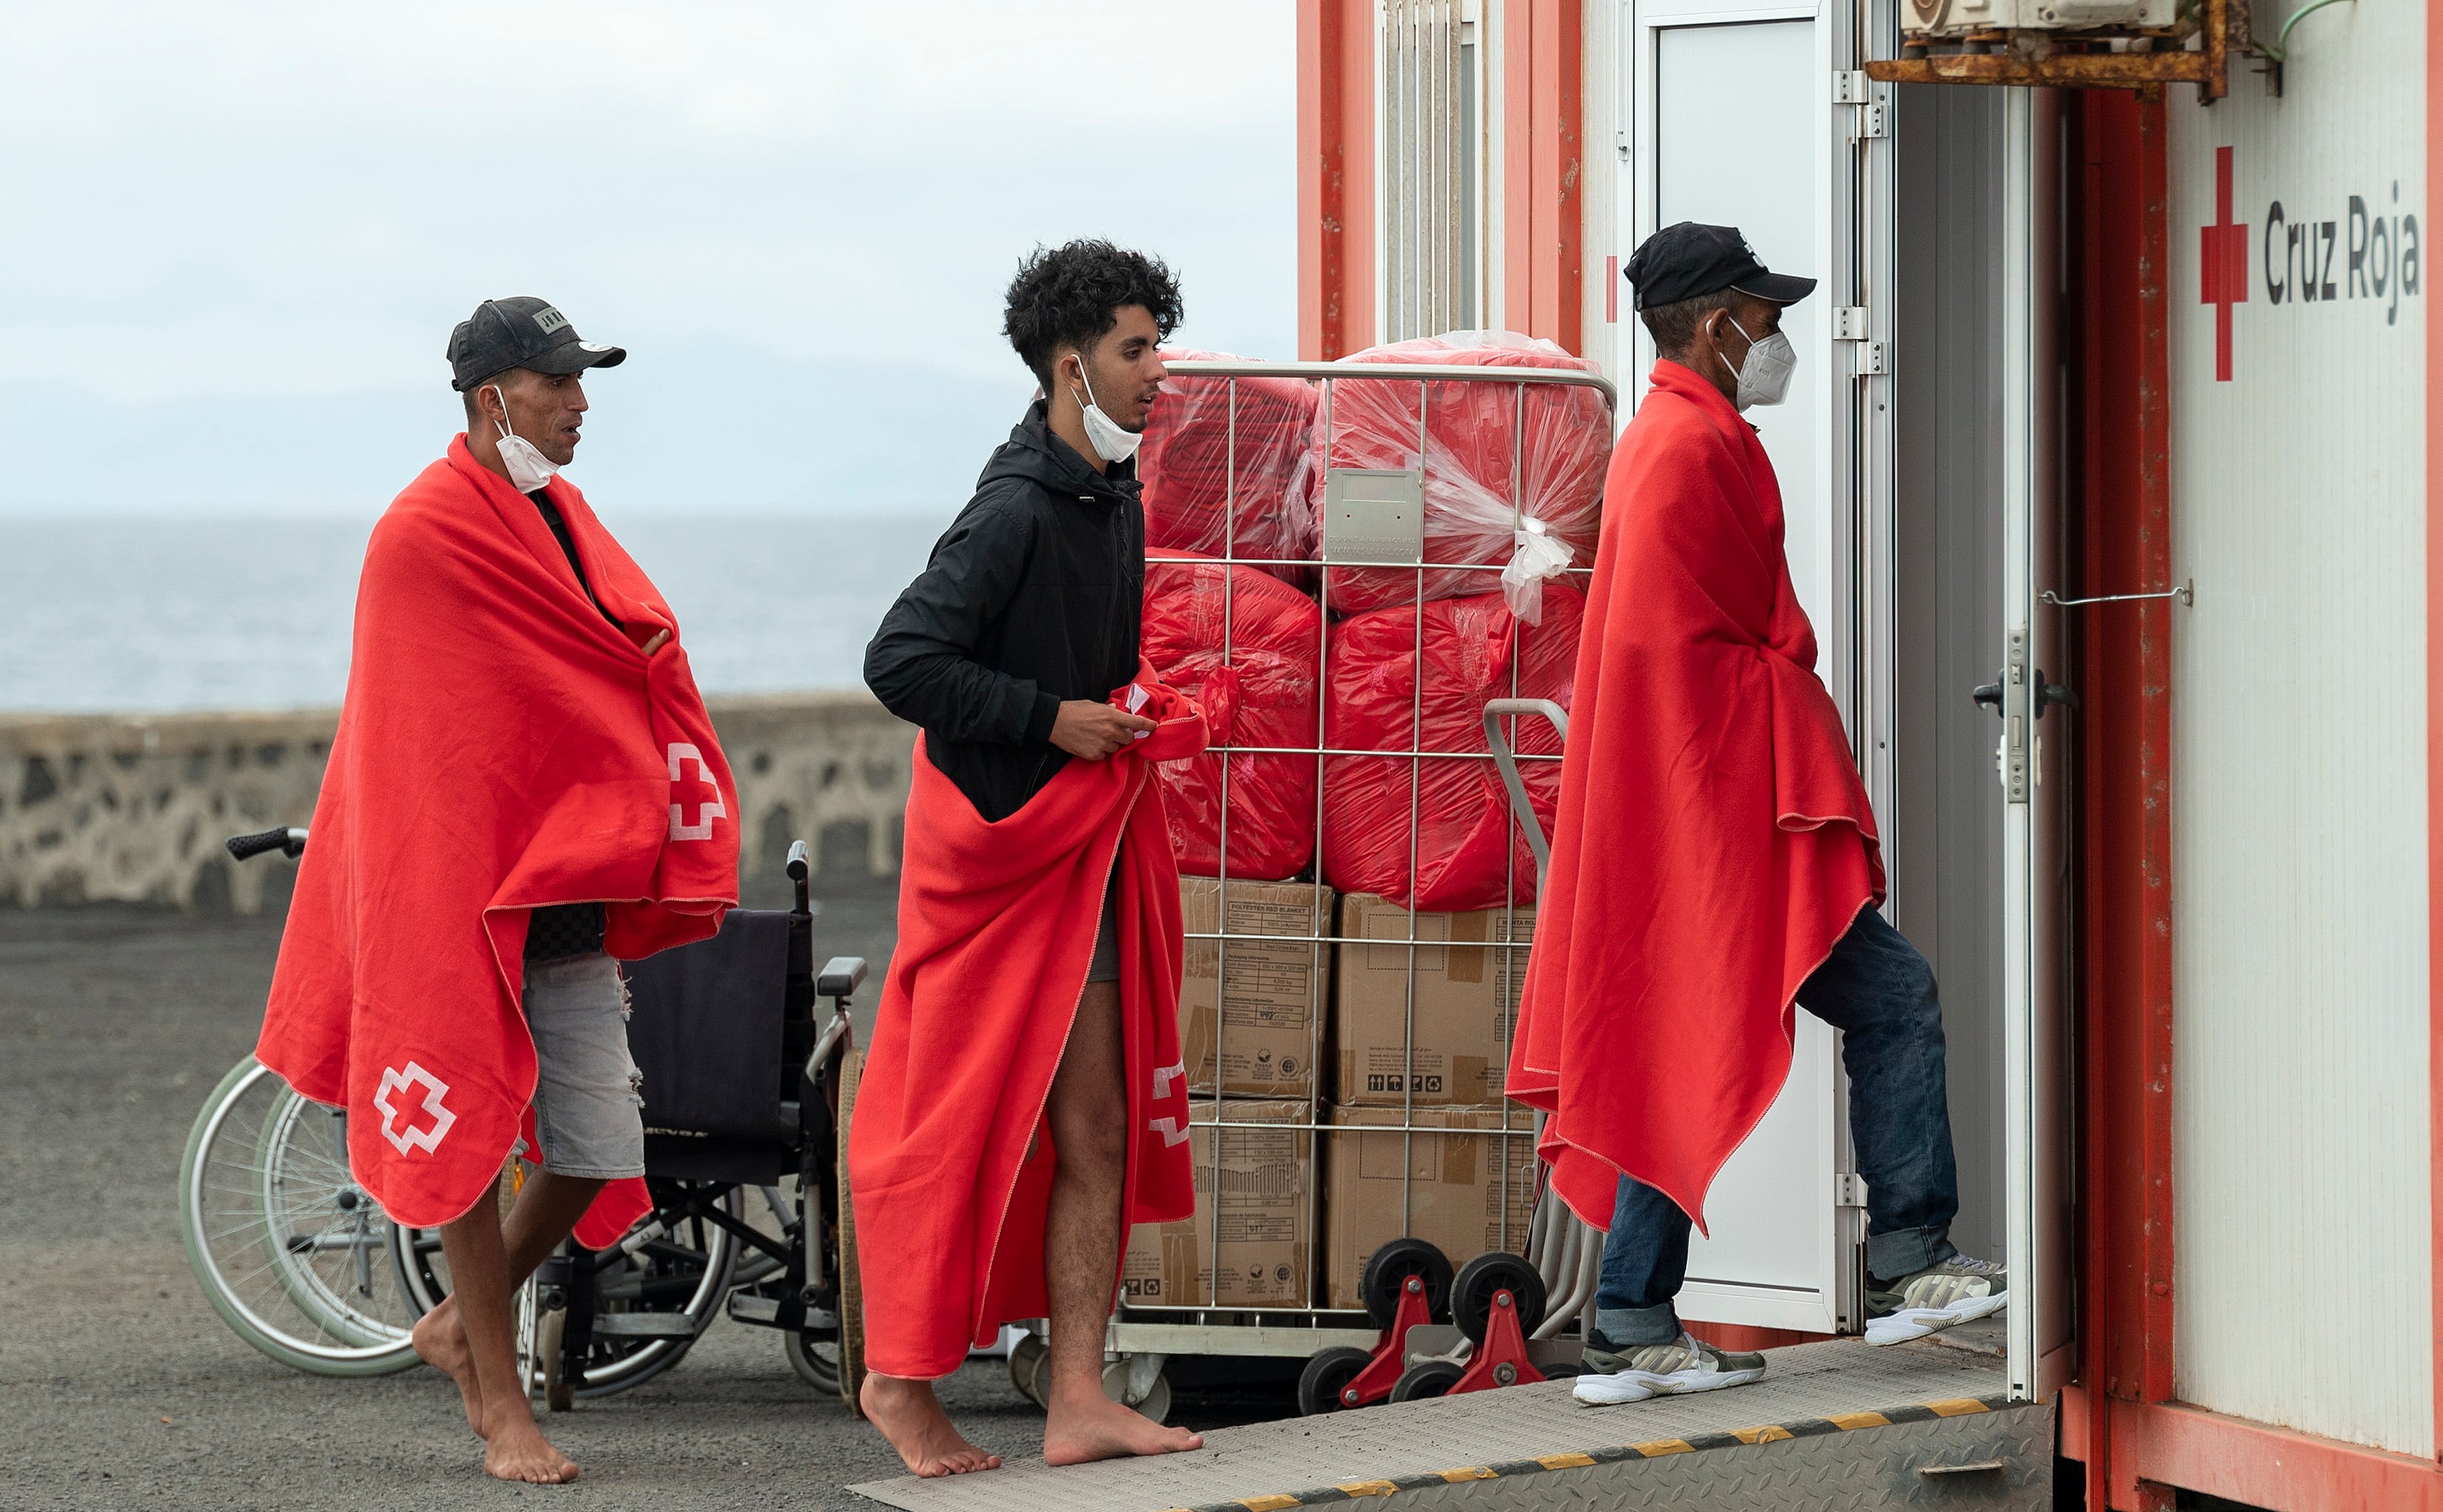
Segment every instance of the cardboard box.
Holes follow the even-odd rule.
[[[1329,991],[1325,968],[1330,948],[1315,939],[1332,932],[1332,893],[1316,884],[1229,882],[1226,912],[1222,905],[1222,884],[1214,879],[1184,877],[1181,884],[1185,946],[1181,999],[1182,1033],[1191,1095],[1226,1095],[1313,1100],[1316,1091],[1317,1023]],[[1283,939],[1191,938],[1219,931],[1236,937],[1291,937]]]
[[[1129,1306],[1147,1307],[1304,1308],[1313,1282],[1312,1224],[1313,1179],[1312,1104],[1304,1101],[1205,1100],[1191,1104],[1190,1143],[1197,1204],[1192,1219],[1131,1228],[1123,1257],[1123,1299]]]
[[[1339,1105],[1408,1106],[1413,1080],[1413,1106],[1494,1105],[1502,1102],[1508,1041],[1525,975],[1534,921],[1534,908],[1414,915],[1416,945],[1409,945],[1410,913],[1374,895],[1351,894],[1341,899],[1341,937],[1386,943],[1336,945],[1332,1102]],[[1410,955],[1415,958],[1413,1021],[1409,1014]]]
[[[1326,1109],[1321,1156],[1324,1188],[1324,1305],[1333,1308],[1363,1308],[1359,1284],[1367,1259],[1386,1241],[1406,1235],[1430,1241],[1458,1267],[1492,1248],[1524,1252],[1534,1201],[1536,1174],[1531,1109],[1515,1103],[1504,1107],[1416,1108],[1405,1127],[1402,1110],[1366,1107]]]

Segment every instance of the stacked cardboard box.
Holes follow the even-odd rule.
[[[1314,884],[1230,882],[1224,909],[1221,881],[1186,876],[1181,882],[1185,947],[1181,1000],[1182,1032],[1191,1094],[1310,1099],[1315,1095],[1316,1029],[1327,989],[1328,947],[1315,941],[1332,931],[1332,894]],[[1219,932],[1260,938],[1195,938]]]
[[[1311,1225],[1313,1168],[1312,1104],[1306,1101],[1196,1100],[1191,1106],[1190,1144],[1197,1205],[1192,1219],[1131,1228],[1123,1259],[1123,1293],[1128,1304],[1142,1307],[1303,1308],[1309,1304],[1313,1267]]]
[[[1503,1107],[1377,1108],[1345,1107],[1326,1110],[1323,1150],[1325,1230],[1323,1305],[1333,1308],[1363,1307],[1359,1284],[1366,1261],[1383,1242],[1405,1235],[1429,1240],[1457,1266],[1490,1249],[1524,1250],[1535,1194],[1535,1168],[1531,1112],[1519,1104]]]
[[[1341,900],[1341,938],[1383,942],[1336,946],[1332,1101],[1342,1106],[1497,1106],[1501,1102],[1510,1027],[1515,1018],[1533,934],[1534,909],[1413,914],[1379,897],[1356,893]]]

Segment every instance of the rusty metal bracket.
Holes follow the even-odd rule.
[[[2200,46],[2181,46],[2182,39],[2159,29],[2131,33],[2018,30],[1996,34],[1983,43],[1994,51],[1923,54],[1864,63],[1864,71],[1877,82],[2134,89],[2156,98],[2165,83],[2189,82],[2199,86],[2201,102],[2210,102],[2228,94],[2228,62],[2231,51],[2251,51],[2248,0],[2202,0],[2202,18],[2194,34]],[[2132,50],[2108,50],[2117,40]]]

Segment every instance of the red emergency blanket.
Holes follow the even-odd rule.
[[[1143,666],[1137,683],[1150,694],[1140,709],[1158,729],[1102,762],[1073,759],[1015,815],[988,824],[918,745],[907,811],[897,943],[876,1013],[849,1136],[850,1179],[861,1262],[868,1367],[894,1377],[937,1378],[957,1370],[973,1343],[991,1342],[1005,1321],[1046,1316],[1043,1236],[1056,1152],[1042,1114],[1086,978],[1106,885],[1115,865],[1130,1146],[1122,1211],[1128,1222],[1175,1221],[1193,1211],[1186,1089],[1177,1019],[1183,952],[1179,884],[1152,764],[1193,756],[1206,740],[1200,712]]]
[[[1325,692],[1326,745],[1339,751],[1487,753],[1482,713],[1496,698],[1550,699],[1569,708],[1584,601],[1574,589],[1558,582],[1544,585],[1542,623],[1523,624],[1497,592],[1441,599],[1424,605],[1422,635],[1414,606],[1352,615],[1332,626]],[[1513,824],[1506,788],[1489,754],[1474,759],[1387,755],[1330,756],[1324,766],[1322,876],[1340,892],[1377,894],[1418,911],[1471,910],[1534,900],[1536,872],[1524,831]],[[1532,803],[1549,832],[1560,783],[1559,764],[1548,760],[1520,763]],[[1515,748],[1534,755],[1557,756],[1561,743],[1549,720],[1515,720]]]
[[[1608,478],[1609,511],[1591,585],[1552,853],[1508,1072],[1508,1095],[1549,1111],[1541,1149],[1563,1198],[1588,1223],[1607,1225],[1623,1171],[1663,1192],[1699,1222],[1710,1181],[1772,1104],[1790,1070],[1794,993],[1885,885],[1874,822],[1837,709],[1812,670],[1817,646],[1786,566],[1782,504],[1773,470],[1754,430],[1709,382],[1666,360],[1617,448]]]
[[[1316,503],[1308,492],[1309,433],[1318,402],[1315,389],[1304,380],[1280,377],[1206,377],[1173,373],[1150,408],[1138,458],[1148,545],[1236,559],[1304,560],[1313,554]],[[1163,361],[1243,360],[1218,353],[1165,348]],[[1311,570],[1279,564],[1263,570],[1287,581],[1303,582]]]
[[[1212,747],[1307,748],[1317,743],[1317,671],[1323,653],[1322,614],[1313,599],[1255,569],[1149,547],[1143,613],[1143,655],[1163,680],[1203,710]],[[1228,873],[1234,879],[1286,881],[1307,866],[1313,854],[1318,756],[1210,749],[1189,759],[1156,765],[1179,867],[1186,875],[1221,876],[1223,802],[1227,802]]]
[[[1342,360],[1358,363],[1453,365],[1486,369],[1484,381],[1413,382],[1350,379],[1332,383],[1328,416],[1317,418],[1309,484],[1319,503],[1327,468],[1412,469],[1420,466],[1420,402],[1424,402],[1424,560],[1428,563],[1502,564],[1503,571],[1427,570],[1421,574],[1424,599],[1503,592],[1516,613],[1532,623],[1536,618],[1539,585],[1570,566],[1588,566],[1598,536],[1610,416],[1600,389],[1498,381],[1507,370],[1548,369],[1597,373],[1597,363],[1570,355],[1553,342],[1503,332],[1464,332],[1368,349]],[[1421,575],[1413,569],[1332,567],[1327,572],[1326,603],[1334,612],[1356,612],[1417,600]]]
[[[462,435],[397,497],[373,531],[360,578],[347,692],[291,902],[257,1057],[306,1097],[346,1108],[351,1171],[395,1222],[425,1228],[450,1222],[487,1196],[525,1121],[538,1065],[521,1007],[528,911],[560,902],[604,902],[609,954],[627,960],[712,935],[737,896],[737,794],[666,602],[563,479],[547,485],[611,624],[590,600],[535,504],[470,456]],[[607,1187],[580,1236],[599,1248],[643,1211],[641,1181]],[[666,628],[672,638],[648,659],[640,645]]]

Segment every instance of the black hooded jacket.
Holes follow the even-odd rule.
[[[1069,756],[1049,741],[1058,703],[1071,700],[1104,701],[1137,673],[1145,566],[1143,517],[1131,463],[1099,473],[1048,428],[1046,404],[1038,399],[986,465],[970,501],[934,547],[927,569],[901,593],[868,647],[863,675],[888,710],[924,729],[926,751],[990,823],[1013,814],[1059,772]]]

